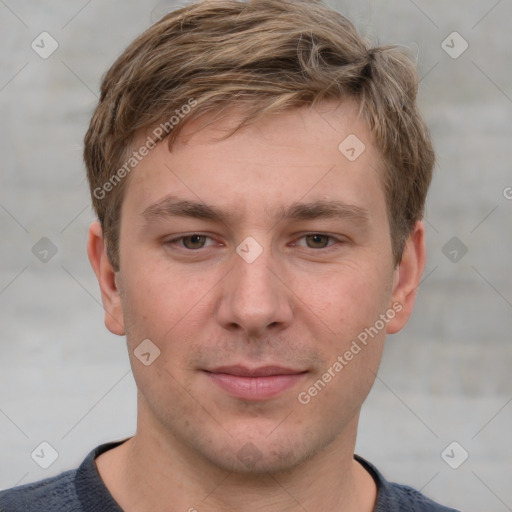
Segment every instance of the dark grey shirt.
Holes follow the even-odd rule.
[[[64,472],[59,475],[36,482],[20,486],[0,492],[0,512],[123,512],[106,487],[98,472],[94,461],[100,454],[121,444],[125,440],[117,442],[103,444],[92,450],[78,468]],[[388,482],[375,467],[357,455],[353,456],[363,465],[375,480],[378,490],[378,497],[374,512],[458,512],[453,509],[442,506],[431,500],[410,487]]]

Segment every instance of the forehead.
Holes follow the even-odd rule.
[[[165,143],[158,145],[143,158],[132,172],[124,200],[140,214],[169,194],[198,202],[205,202],[241,215],[250,208],[278,214],[292,203],[296,204],[301,200],[341,200],[362,208],[368,203],[378,206],[384,199],[381,175],[384,165],[364,121],[358,117],[358,105],[348,102],[343,104],[326,102],[315,108],[302,108],[264,116],[226,138],[240,120],[242,114],[234,109],[213,121],[211,117],[203,116],[184,125],[170,152]]]

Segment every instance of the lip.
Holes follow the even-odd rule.
[[[269,399],[275,397],[294,386],[309,372],[301,370],[296,370],[278,366],[269,366],[254,368],[249,368],[237,365],[233,366],[218,367],[212,370],[204,370],[205,375],[220,388],[233,397],[245,400],[260,401]]]
[[[229,366],[222,366],[208,371],[215,373],[220,373],[244,377],[263,377],[281,375],[289,375],[303,373],[305,370],[297,370],[274,365],[251,368],[241,365],[233,365]]]

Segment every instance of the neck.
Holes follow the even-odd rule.
[[[371,476],[353,457],[357,423],[357,417],[354,425],[346,425],[350,436],[341,436],[305,462],[285,472],[258,474],[240,474],[226,471],[213,465],[162,433],[153,428],[145,428],[139,424],[136,435],[118,447],[103,454],[96,459],[98,470],[112,496],[126,512],[136,511],[167,510],[172,503],[172,510],[195,512],[233,512],[241,510],[249,512],[294,512],[331,510],[342,512],[372,512],[376,499],[376,486]]]

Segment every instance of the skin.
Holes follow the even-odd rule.
[[[418,221],[407,240],[400,266],[394,266],[385,198],[381,182],[382,160],[363,121],[356,117],[356,104],[345,102],[267,116],[224,140],[219,140],[238,118],[234,109],[212,124],[200,118],[186,124],[171,153],[163,143],[150,152],[131,173],[121,212],[120,245],[120,270],[116,273],[108,260],[99,223],[91,224],[87,251],[101,288],[107,329],[126,338],[138,394],[138,419],[135,437],[97,458],[98,471],[115,499],[125,511],[316,511],[325,510],[370,512],[375,506],[376,486],[370,474],[353,458],[360,408],[373,384],[379,366],[385,337],[402,329],[411,314],[425,262],[424,225]],[[295,386],[268,400],[252,401],[235,398],[214,384],[203,370],[232,364],[251,366],[276,365],[307,371]],[[309,389],[349,348],[358,335],[395,304],[402,308],[307,405],[299,402],[298,394]],[[210,204],[230,215],[222,221],[142,213],[168,197]],[[339,200],[366,213],[364,218],[347,215],[329,218],[287,219],[281,214],[292,203]],[[352,163],[337,148],[351,132],[364,142],[367,149]],[[134,356],[134,349],[147,338],[160,349],[160,356],[147,367]],[[250,235],[264,250],[251,264],[238,255],[235,248]],[[244,447],[254,455],[252,465],[237,456]],[[195,234],[206,236],[170,241]]]

